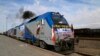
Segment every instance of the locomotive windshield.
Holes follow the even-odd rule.
[[[58,13],[54,13],[52,16],[52,21],[53,19],[54,24],[64,25],[68,25],[67,21],[66,20],[63,16]]]

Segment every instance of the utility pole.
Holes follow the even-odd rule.
[[[5,24],[6,22],[6,35],[7,33],[7,22],[8,16],[4,19],[6,20]]]
[[[7,30],[7,23],[8,15],[6,18],[6,32]]]

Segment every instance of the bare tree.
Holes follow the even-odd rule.
[[[18,11],[16,15],[17,20],[18,19],[21,19],[24,11],[24,7],[21,7]]]

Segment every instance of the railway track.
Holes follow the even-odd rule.
[[[66,52],[57,52],[57,53],[67,56],[76,56],[74,55],[79,56],[90,56],[92,55],[86,54],[85,54],[77,52],[69,51],[70,52],[66,51],[68,52],[64,51]]]
[[[100,41],[100,37],[81,37],[78,39],[83,40],[94,40],[92,41],[96,40],[94,41]]]
[[[83,56],[92,56],[88,54],[78,53],[80,52],[74,52],[76,53]]]

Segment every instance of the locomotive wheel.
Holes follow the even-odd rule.
[[[58,51],[56,52],[61,51],[61,47],[59,46],[54,46],[55,51]]]
[[[39,41],[41,42],[39,44],[41,48],[46,49],[47,48],[47,44],[43,41]]]

